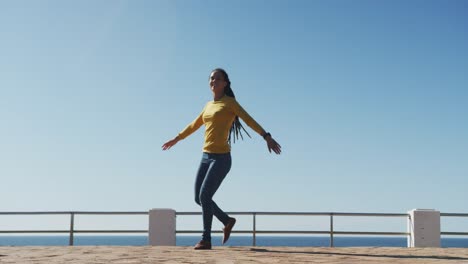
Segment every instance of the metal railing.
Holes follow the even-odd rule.
[[[252,230],[233,230],[232,232],[238,234],[252,234],[253,240],[253,246],[256,246],[256,239],[258,234],[321,234],[330,236],[330,247],[334,247],[334,235],[374,235],[397,236],[406,236],[411,234],[408,232],[378,232],[356,231],[335,231],[334,222],[335,217],[402,217],[408,219],[410,214],[402,213],[355,213],[333,212],[228,212],[229,215],[252,215]],[[148,212],[124,212],[120,211],[114,212],[96,212],[74,211],[57,211],[53,212],[0,212],[0,216],[5,215],[70,215],[70,226],[68,230],[0,230],[0,234],[33,234],[46,233],[50,234],[55,233],[69,233],[69,245],[74,245],[74,235],[86,233],[98,234],[107,233],[148,233],[148,230],[75,230],[75,216],[80,215],[148,215]],[[257,230],[257,216],[329,216],[329,230]],[[202,230],[176,230],[176,234],[197,234],[202,233]],[[441,217],[468,217],[468,214],[452,213],[441,213]],[[201,212],[176,212],[176,216],[201,215]],[[467,236],[468,232],[441,232],[441,235],[456,235]],[[220,231],[213,231],[213,233],[223,233]]]
[[[243,234],[252,234],[253,238],[252,246],[256,246],[256,238],[257,234],[324,234],[330,236],[330,247],[334,247],[334,235],[377,235],[396,236],[409,235],[409,232],[374,232],[352,231],[334,231],[334,217],[338,216],[355,217],[403,217],[408,218],[409,214],[387,213],[351,213],[329,212],[229,212],[228,215],[252,215],[253,219],[252,218],[253,225],[252,230],[233,230],[232,233]],[[313,231],[309,230],[257,230],[257,216],[328,216],[330,221],[330,229],[328,230]],[[203,231],[191,230],[179,230],[175,233],[186,234],[191,234],[200,233]],[[201,212],[177,212],[176,215],[201,215]],[[223,233],[220,231],[213,231],[213,233]]]
[[[468,217],[468,213],[440,213],[441,218],[444,217]],[[468,232],[442,232],[441,230],[441,235],[445,235],[460,236],[468,236]]]
[[[75,216],[78,215],[148,215],[148,212],[122,212],[118,211],[112,212],[95,212],[73,211],[57,211],[53,212],[0,212],[0,216],[3,215],[70,215],[70,228],[67,230],[5,230],[0,230],[0,234],[36,234],[69,233],[69,244],[71,247],[74,243],[74,234],[81,233],[79,234],[87,233],[96,234],[101,233],[109,233],[113,234],[120,233],[148,233],[148,230],[75,230]]]
[[[252,230],[233,230],[232,232],[238,234],[252,234],[252,245],[256,246],[258,234],[289,234],[314,235],[321,234],[330,236],[330,247],[334,247],[334,235],[372,235],[395,236],[406,236],[411,234],[408,232],[378,232],[356,231],[336,231],[334,224],[335,217],[400,217],[409,218],[409,214],[379,213],[351,213],[329,212],[229,212],[230,215],[252,215]],[[55,234],[62,233],[69,234],[69,245],[74,245],[74,234],[102,234],[106,233],[110,234],[139,233],[148,233],[149,230],[75,230],[75,215],[148,215],[148,212],[95,212],[73,211],[60,211],[58,212],[0,212],[0,216],[5,215],[70,215],[70,228],[66,230],[0,230],[0,234]],[[257,230],[257,216],[329,216],[329,230]],[[468,217],[468,214],[462,213],[441,213],[440,217]],[[197,230],[176,230],[176,234],[199,234],[203,231]],[[468,236],[468,232],[441,232],[440,235],[463,236]],[[201,215],[201,212],[176,212],[176,216]],[[223,233],[220,231],[213,231],[213,233]]]

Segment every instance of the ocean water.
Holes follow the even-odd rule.
[[[283,246],[306,247],[328,247],[330,243],[329,237],[317,236],[257,236],[256,241],[256,246]],[[334,247],[406,247],[407,243],[406,237],[367,237],[345,236],[334,237]],[[143,246],[148,244],[147,236],[75,236],[74,241],[74,245],[105,245],[128,246]],[[0,246],[63,246],[68,245],[69,240],[68,236],[0,236]],[[457,247],[468,248],[468,238],[464,237],[462,238],[442,238],[441,243],[442,247]],[[252,236],[232,236],[226,246],[252,246]],[[198,242],[200,238],[199,236],[177,236],[176,241],[176,245],[181,246],[192,246]],[[214,246],[221,246],[221,237],[214,236],[212,242]]]

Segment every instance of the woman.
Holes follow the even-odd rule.
[[[223,69],[217,68],[211,72],[209,80],[209,85],[213,94],[213,101],[208,102],[199,116],[173,139],[165,143],[162,147],[163,150],[168,150],[179,141],[185,138],[197,130],[201,125],[205,124],[205,133],[202,160],[197,175],[195,183],[195,200],[197,204],[201,205],[203,218],[203,231],[202,240],[195,245],[195,249],[211,249],[211,232],[213,215],[217,217],[224,225],[223,232],[223,245],[229,238],[233,227],[237,219],[230,217],[218,207],[212,198],[230,169],[231,167],[231,157],[230,153],[231,137],[235,140],[240,133],[242,139],[241,128],[247,133],[239,121],[239,117],[248,125],[265,139],[269,151],[273,151],[277,154],[281,154],[281,146],[241,107],[235,99],[234,95],[228,75]]]

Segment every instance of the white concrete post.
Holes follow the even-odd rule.
[[[408,238],[408,247],[440,247],[441,236],[440,235],[440,212],[432,209],[414,209],[408,212],[410,216],[408,220],[408,232],[411,234]]]
[[[149,233],[148,235],[149,245],[154,246],[176,246],[176,219],[175,210],[171,209],[153,209],[149,211]]]

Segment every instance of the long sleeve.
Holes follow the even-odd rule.
[[[197,118],[183,130],[178,134],[179,138],[182,139],[186,138],[187,137],[193,133],[203,125],[203,116],[204,108],[203,110]]]
[[[232,103],[234,113],[242,119],[246,124],[260,135],[262,135],[266,133],[266,131],[250,116],[236,100],[233,100],[233,105]]]

